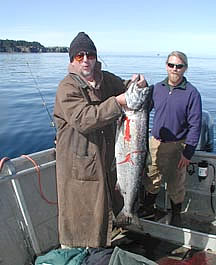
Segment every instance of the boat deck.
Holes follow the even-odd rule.
[[[129,226],[127,229],[115,228],[115,235],[112,242],[112,247],[117,246],[124,250],[140,255],[161,265],[216,265],[216,251],[208,250],[202,250],[198,248],[191,247],[182,245],[181,243],[178,244],[170,241],[169,236],[165,239],[155,237],[150,234],[144,232],[142,233],[135,231],[133,227],[132,230]]]
[[[215,216],[213,215],[204,216],[202,215],[198,215],[197,212],[183,212],[181,213],[182,223],[182,228],[193,230],[202,233],[204,233],[216,235],[216,223]],[[155,217],[149,220],[154,221],[163,224],[169,224],[169,222],[171,218],[171,209],[166,212],[165,212],[158,210],[158,212]]]
[[[122,249],[145,257],[156,262],[160,259],[166,257],[172,257],[179,260],[183,259],[187,256],[192,255],[192,253],[196,253],[198,250],[187,248],[177,244],[172,243],[168,241],[153,237],[149,234],[144,235],[137,232],[132,231],[125,229],[120,230],[118,235],[114,238],[112,243],[112,247],[118,246]]]
[[[55,149],[49,149],[29,155],[35,164],[25,157],[21,157],[5,161],[4,165],[0,173],[0,208],[1,212],[0,221],[0,263],[6,265],[13,264],[16,259],[16,265],[30,264],[27,261],[32,261],[34,257],[52,249],[59,245],[58,235],[57,218],[58,213],[56,201],[57,200],[56,187],[55,164]],[[157,205],[159,209],[169,209],[158,214],[155,220],[148,220],[140,219],[139,225],[134,224],[127,227],[126,231],[118,235],[118,238],[114,238],[113,243],[119,241],[119,238],[125,238],[120,243],[120,247],[124,249],[144,256],[155,261],[162,257],[166,257],[177,253],[183,256],[193,252],[202,251],[209,252],[215,255],[216,249],[216,216],[214,212],[214,207],[216,207],[216,192],[210,193],[210,186],[216,179],[214,167],[216,169],[216,154],[204,152],[197,152],[193,158],[193,163],[203,160],[208,161],[209,165],[208,177],[200,181],[197,176],[197,166],[195,164],[193,173],[187,175],[186,191],[185,201],[183,207],[183,224],[181,228],[168,225],[170,216],[169,207],[170,207],[166,189],[162,187],[161,192],[157,198]],[[212,264],[216,265],[216,261]]]

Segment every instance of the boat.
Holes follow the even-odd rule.
[[[13,264],[20,265],[26,265],[33,264],[36,257],[59,247],[57,221],[58,214],[57,207],[56,174],[55,168],[56,164],[55,151],[55,147],[45,150],[27,155],[23,155],[13,159],[5,158],[1,159],[0,168],[0,252],[0,264],[9,265]],[[216,181],[216,153],[207,151],[196,150],[190,165],[187,169],[186,190],[187,190],[182,212],[183,224],[182,228],[169,225],[170,213],[170,207],[166,187],[166,183],[163,184],[161,191],[157,199],[157,204],[158,208],[162,214],[155,220],[147,220],[140,218],[139,225],[133,224],[128,226],[113,238],[113,247],[119,242],[120,246],[130,251],[135,251],[134,246],[130,248],[128,243],[125,248],[125,243],[121,243],[121,238],[126,238],[131,240],[136,234],[136,239],[139,238],[140,242],[152,242],[156,251],[155,242],[163,242],[163,249],[169,243],[177,249],[183,247],[187,250],[192,250],[201,251],[204,253],[210,253],[216,257],[216,193],[215,189]],[[199,146],[200,149],[205,149],[204,140]]]

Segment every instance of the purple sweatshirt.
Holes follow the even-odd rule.
[[[163,142],[170,142],[185,139],[185,143],[186,145],[183,154],[186,158],[190,160],[193,155],[199,140],[201,128],[202,114],[202,109],[201,98],[200,94],[196,88],[189,82],[188,82],[184,76],[184,79],[179,86],[175,87],[171,89],[167,82],[167,78],[163,81],[158,83],[154,86],[153,95],[153,107],[155,111],[153,122],[152,135],[157,139]]]

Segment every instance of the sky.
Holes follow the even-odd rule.
[[[0,39],[36,41],[47,47],[54,46],[65,46],[69,47],[71,40],[81,31],[86,32],[94,42],[99,52],[114,53],[129,53],[148,54],[155,53],[166,54],[174,50],[179,50],[184,52],[188,55],[193,55],[197,56],[202,55],[216,56],[216,0],[148,0],[87,0],[65,0],[59,1],[51,0],[11,0],[9,1],[2,1],[0,8]]]

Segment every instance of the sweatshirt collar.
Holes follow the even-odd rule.
[[[187,80],[184,76],[183,79],[179,85],[175,86],[174,87],[169,85],[168,82],[168,77],[166,78],[162,81],[162,85],[166,86],[173,89],[177,88],[182,89],[186,90],[184,89],[186,89]]]

